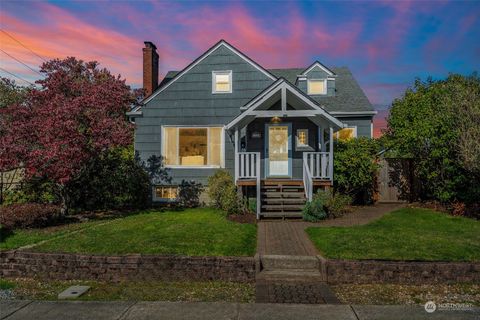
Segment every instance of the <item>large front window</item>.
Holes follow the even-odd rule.
[[[218,167],[222,166],[223,155],[222,152],[222,127],[164,127],[163,134],[163,154],[165,158],[165,165],[170,166],[195,167]]]

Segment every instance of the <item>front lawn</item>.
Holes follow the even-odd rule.
[[[310,238],[321,253],[328,258],[343,259],[378,259],[401,260],[452,261],[480,261],[480,221],[459,217],[454,217],[428,209],[410,208],[404,208],[390,213],[375,221],[363,226],[345,227],[311,227],[306,230]]]
[[[86,227],[90,227],[98,224],[105,223],[105,221],[90,221],[92,222],[78,223],[74,223],[66,225],[37,229],[32,229],[16,230],[10,233],[0,229],[0,250],[9,250],[37,243],[58,237],[61,237],[67,234]]]
[[[83,229],[66,237],[50,240],[33,248],[33,250],[45,252],[59,252],[101,254],[128,254],[132,253],[153,254],[172,254],[196,256],[253,256],[256,248],[256,226],[251,224],[241,224],[229,221],[218,211],[208,208],[200,208],[174,212],[159,212],[153,210],[119,219],[106,224],[92,226]]]

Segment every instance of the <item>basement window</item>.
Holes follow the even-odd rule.
[[[232,91],[232,72],[231,70],[229,71],[212,71],[212,92],[213,94],[220,93],[231,93]]]
[[[178,187],[176,186],[156,186],[155,189],[155,197],[160,200],[168,201],[172,201],[176,200],[178,193]]]

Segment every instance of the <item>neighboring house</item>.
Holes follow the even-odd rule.
[[[181,71],[170,71],[158,86],[158,55],[154,44],[146,41],[143,56],[144,87],[148,95],[141,106],[127,114],[136,122],[135,147],[143,160],[153,155],[162,155],[173,179],[172,186],[157,186],[153,192],[153,201],[167,201],[176,198],[176,186],[183,180],[194,180],[206,184],[208,177],[214,174],[217,169],[224,168],[230,171],[245,194],[255,194],[257,199],[257,216],[298,216],[306,198],[310,200],[315,187],[329,188],[333,182],[333,138],[345,139],[362,136],[371,137],[373,130],[372,118],[376,112],[347,67],[329,68],[317,61],[308,66],[300,68],[266,69],[222,39]]]

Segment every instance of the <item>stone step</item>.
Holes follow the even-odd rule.
[[[307,282],[309,283],[326,281],[322,275],[318,270],[312,269],[285,269],[283,270],[273,270],[263,271],[257,274],[256,279],[258,281],[267,281],[296,282]]]
[[[266,271],[277,270],[286,270],[290,269],[299,270],[315,270],[319,272],[320,263],[317,257],[313,256],[301,256],[279,255],[263,255],[260,257],[261,261],[262,269]]]

